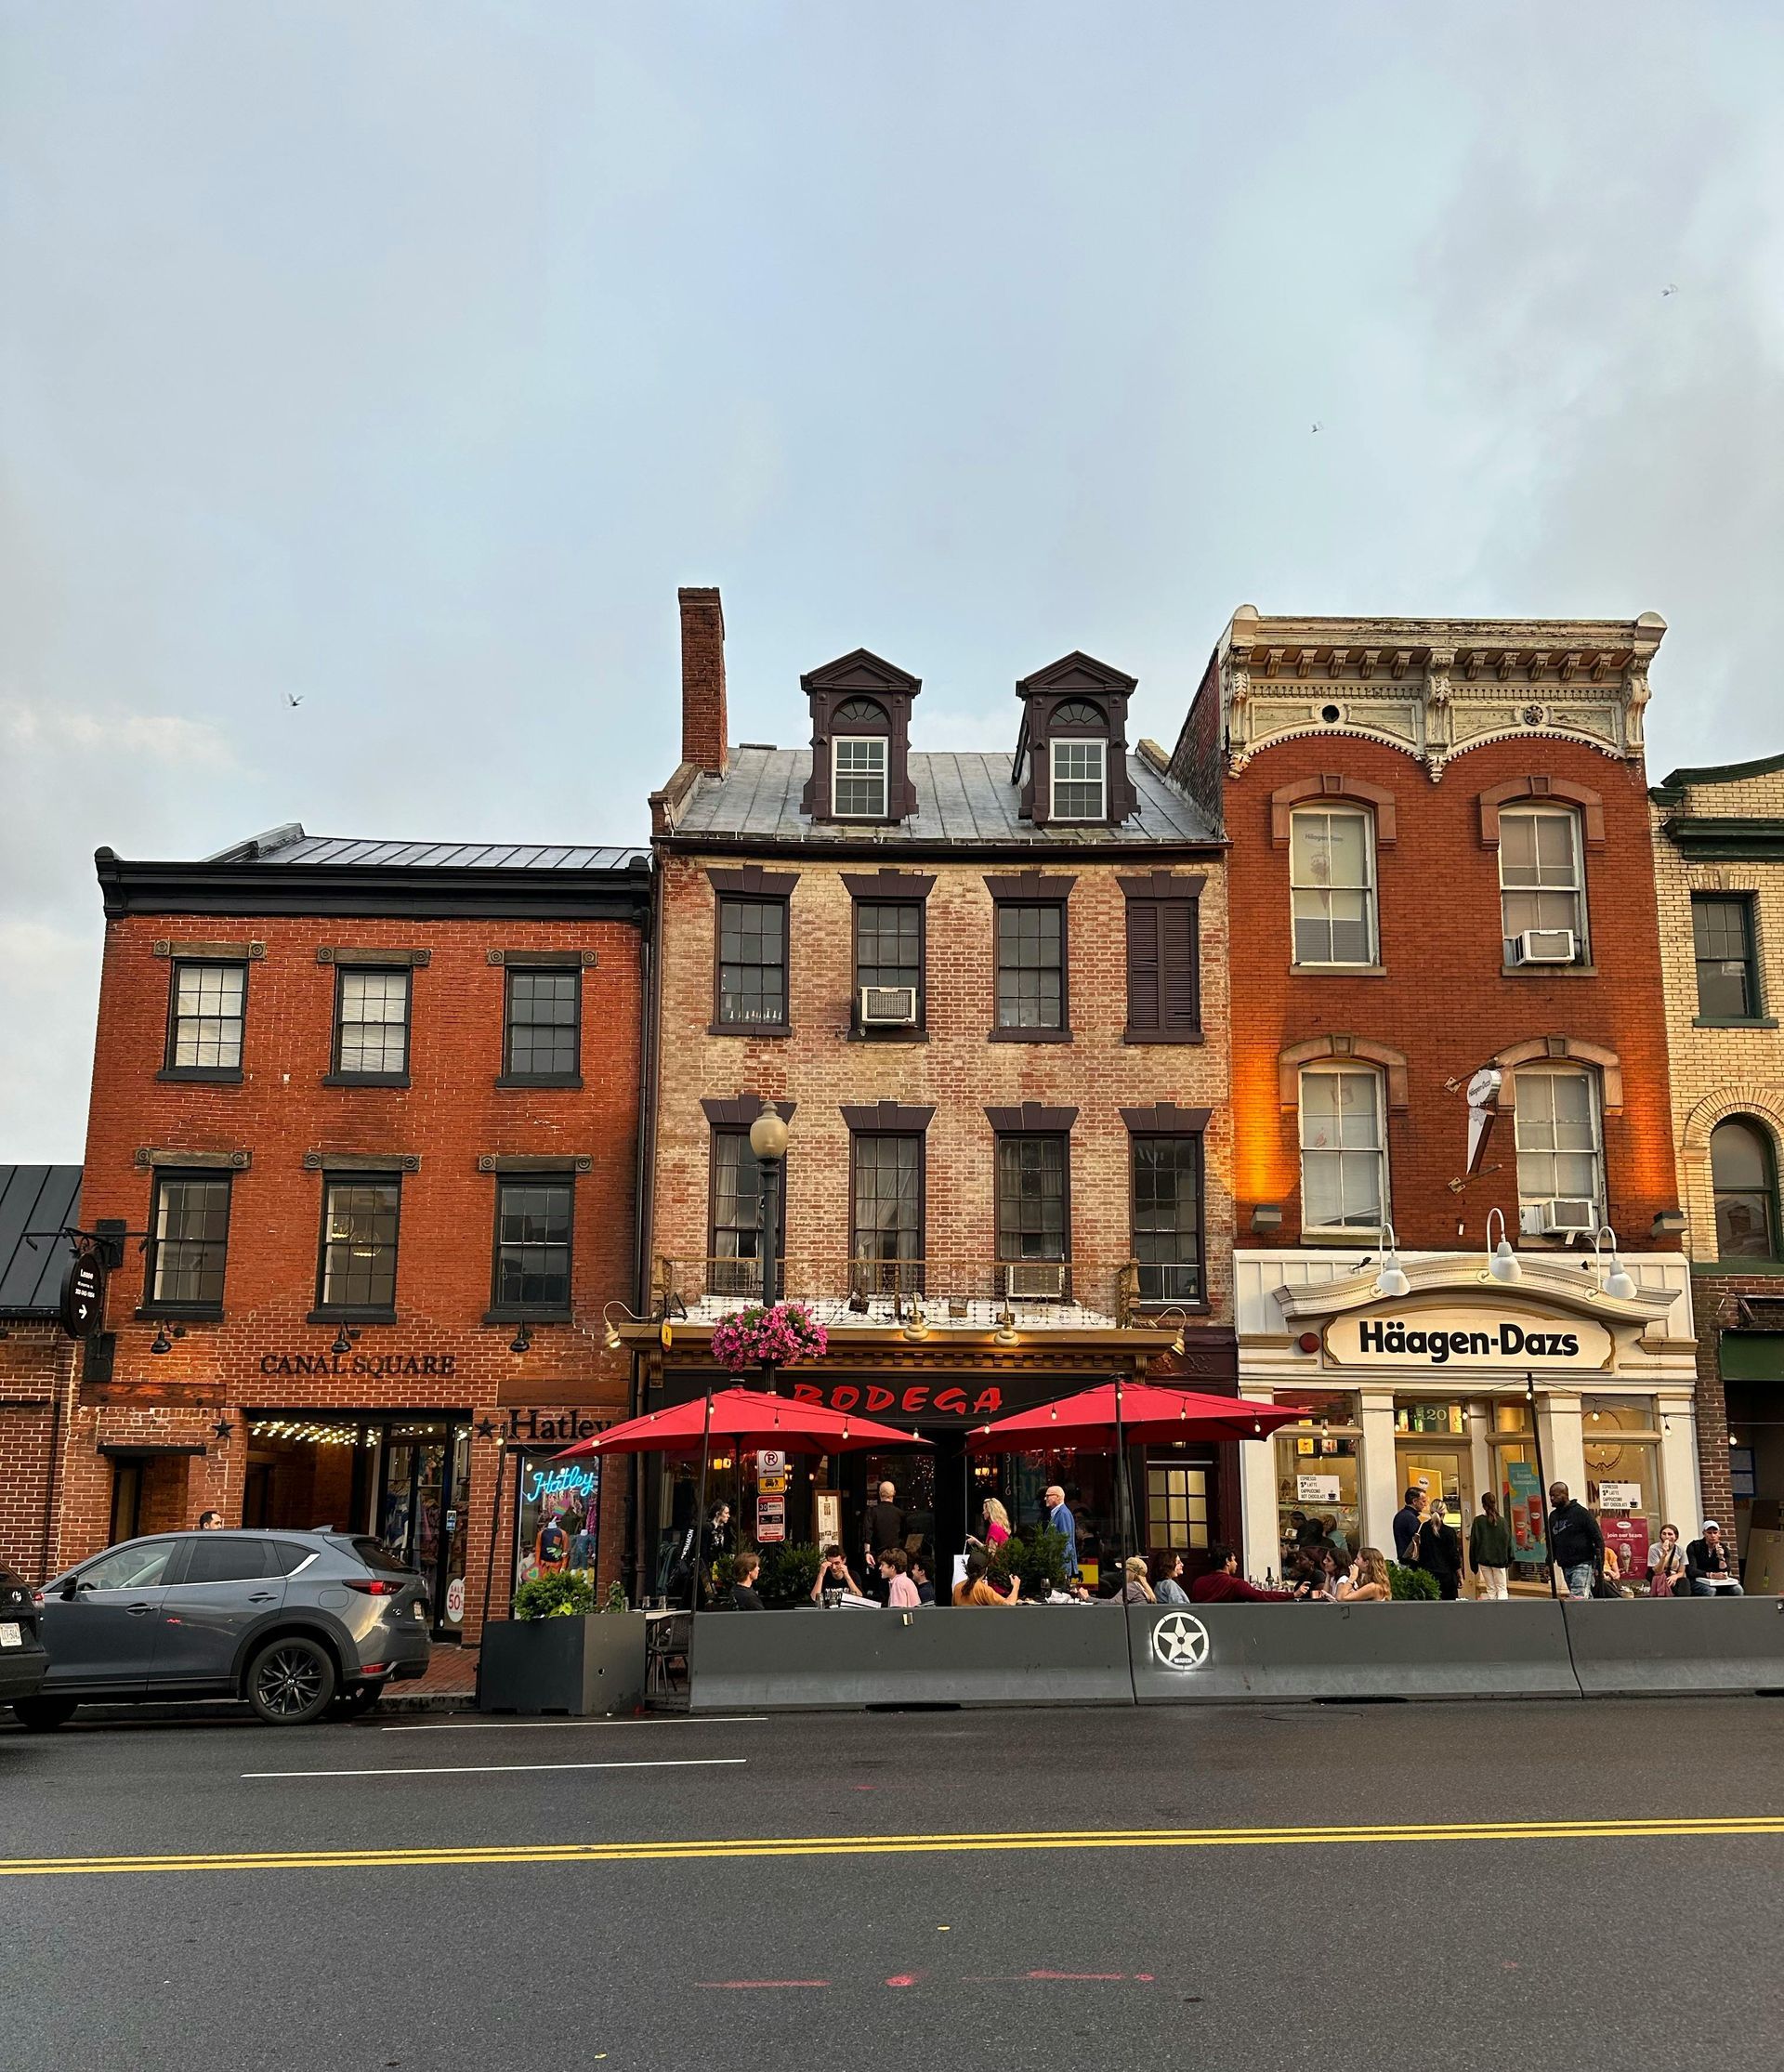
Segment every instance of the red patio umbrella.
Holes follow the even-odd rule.
[[[974,1451],[1020,1451],[1067,1446],[1112,1450],[1116,1458],[1118,1529],[1124,1559],[1135,1511],[1126,1449],[1133,1442],[1163,1443],[1189,1439],[1257,1439],[1308,1414],[1299,1406],[1262,1403],[1148,1383],[1117,1381],[1095,1386],[1041,1408],[1017,1413],[974,1431],[967,1443]]]
[[[716,1437],[794,1452],[820,1455],[877,1447],[903,1449],[930,1442],[911,1432],[803,1401],[733,1386],[634,1418],[571,1446],[553,1458],[566,1460],[614,1453],[672,1451]]]
[[[700,1444],[701,1466],[691,1612],[698,1608],[707,1503],[708,1466],[713,1437],[786,1451],[818,1455],[878,1447],[932,1443],[918,1435],[816,1405],[734,1386],[632,1419],[566,1449],[554,1458],[561,1460],[607,1454],[672,1451]]]
[[[1309,1414],[1303,1407],[1257,1401],[1142,1382],[1109,1382],[1032,1410],[1021,1411],[975,1430],[968,1443],[975,1451],[1017,1451],[1066,1446],[1109,1448],[1119,1443],[1166,1442],[1188,1438],[1235,1440],[1264,1436]]]

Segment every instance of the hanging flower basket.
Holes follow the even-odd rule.
[[[766,1362],[789,1367],[803,1359],[820,1357],[827,1351],[827,1332],[802,1303],[782,1303],[770,1305],[754,1305],[715,1325],[711,1344],[715,1360],[738,1374],[751,1366]]]

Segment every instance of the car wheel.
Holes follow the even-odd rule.
[[[246,1696],[256,1716],[271,1724],[291,1725],[309,1724],[321,1715],[334,1697],[336,1680],[334,1661],[321,1643],[298,1633],[273,1640],[256,1656],[247,1672]]]
[[[39,1697],[13,1700],[12,1709],[20,1725],[28,1731],[37,1732],[54,1730],[67,1722],[76,1710],[76,1701],[62,1698]]]
[[[330,1705],[331,1716],[342,1719],[357,1718],[368,1712],[378,1703],[382,1694],[382,1683],[359,1684],[336,1694]]]

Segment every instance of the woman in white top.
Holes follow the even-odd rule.
[[[1686,1570],[1686,1557],[1680,1546],[1678,1528],[1669,1523],[1662,1526],[1659,1539],[1649,1554],[1647,1571],[1650,1596],[1659,1597],[1674,1594],[1684,1581]]]

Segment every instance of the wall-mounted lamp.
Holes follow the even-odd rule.
[[[1494,1280],[1508,1285],[1521,1280],[1523,1267],[1509,1242],[1507,1221],[1502,1211],[1496,1207],[1489,1210],[1487,1220],[1488,1272]],[[1497,1247],[1492,1242],[1492,1226],[1495,1215],[1499,1218],[1501,1233]]]
[[[1381,1244],[1383,1262],[1375,1284],[1376,1293],[1389,1299],[1399,1299],[1410,1292],[1410,1282],[1399,1261],[1396,1238],[1390,1222],[1384,1221],[1381,1226]]]
[[[1620,1256],[1616,1233],[1607,1225],[1602,1225],[1594,1234],[1594,1272],[1599,1267],[1601,1241],[1607,1237],[1611,1241],[1609,1275],[1600,1279],[1599,1292],[1611,1298],[1624,1301],[1633,1299],[1638,1292],[1634,1279],[1625,1269]]]
[[[523,1355],[531,1349],[531,1342],[530,1327],[523,1321],[518,1327],[509,1348],[510,1352],[516,1355]]]
[[[998,1329],[993,1335],[993,1343],[1004,1346],[1012,1346],[1020,1342],[1014,1311],[1006,1305],[997,1315]]]
[[[1253,1206],[1250,1218],[1250,1228],[1254,1233],[1271,1233],[1280,1229],[1283,1220],[1282,1204],[1272,1202],[1260,1202]]]
[[[928,1328],[920,1302],[913,1299],[908,1320],[904,1327],[903,1335],[908,1341],[920,1342],[928,1336]]]
[[[338,1330],[332,1346],[332,1353],[336,1356],[343,1356],[351,1353],[353,1342],[345,1326]]]
[[[157,1356],[164,1355],[172,1351],[172,1343],[164,1327],[159,1328],[150,1348],[151,1354]]]

